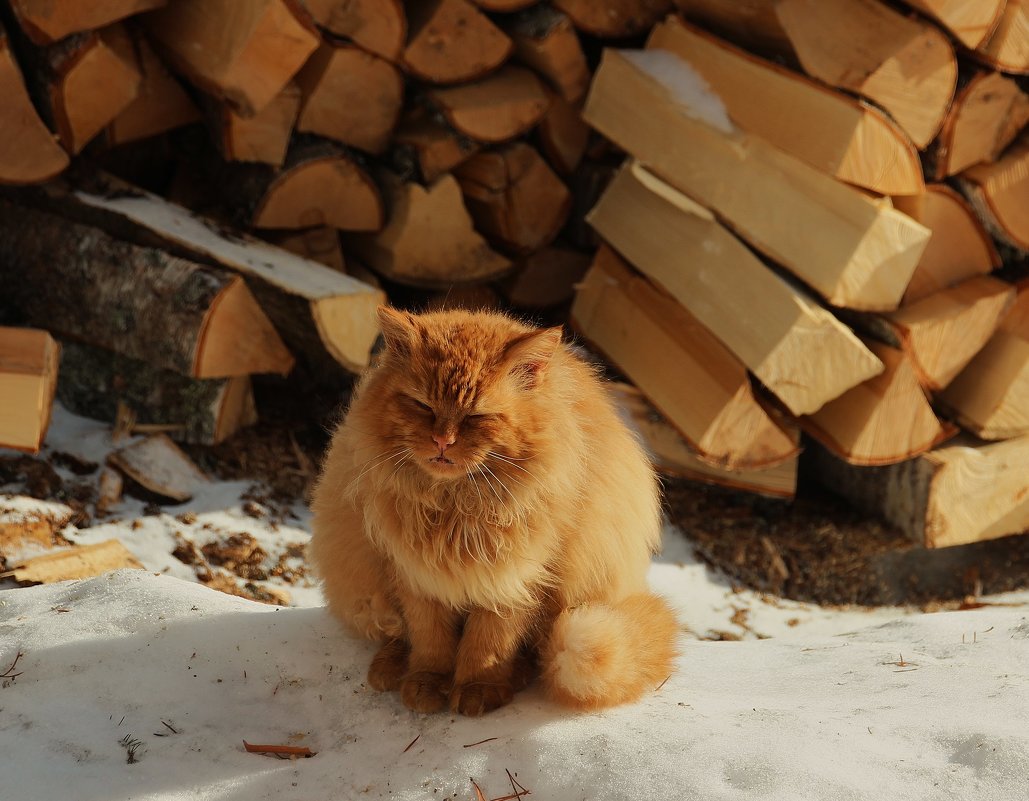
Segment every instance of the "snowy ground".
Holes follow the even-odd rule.
[[[200,546],[219,537],[248,532],[268,554],[268,566],[294,563],[295,546],[308,538],[302,509],[287,525],[276,524],[239,498],[248,484],[216,481],[171,514],[145,515],[142,504],[129,498],[113,512],[118,521],[65,533],[73,543],[118,538],[147,566],[78,582],[0,591],[0,670],[19,676],[0,680],[0,800],[17,801],[68,797],[90,801],[130,799],[477,799],[473,778],[488,800],[513,794],[506,770],[536,798],[608,800],[650,798],[743,799],[1025,799],[1029,770],[1029,591],[984,600],[991,604],[973,611],[923,614],[911,609],[827,609],[737,591],[696,561],[681,533],[666,531],[664,554],[652,568],[651,583],[679,608],[685,632],[678,672],[639,704],[598,714],[570,715],[529,690],[508,707],[480,720],[410,714],[393,695],[374,694],[362,682],[372,648],[346,638],[321,608],[317,586],[270,577],[264,584],[289,590],[295,608],[280,608],[237,598],[197,585],[195,570],[170,554],[185,539]],[[109,429],[58,410],[47,447],[98,462],[111,447]],[[243,741],[310,746],[317,756],[294,762],[245,753]],[[700,642],[720,636],[744,642]]]

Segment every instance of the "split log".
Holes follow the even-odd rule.
[[[930,548],[953,546],[1021,533],[1029,529],[1029,436],[993,443],[982,443],[965,435],[914,459],[886,467],[859,467],[849,465],[817,447],[813,449],[815,474],[827,489],[845,497],[863,509],[877,512],[915,542]]]
[[[948,113],[939,136],[929,154],[935,165],[935,177],[941,179],[956,174],[969,167],[984,162],[993,162],[1014,139],[1029,120],[1029,95],[1022,91],[1015,81],[998,73],[984,71],[976,74],[960,89]]]
[[[475,80],[494,70],[507,60],[513,48],[512,41],[468,0],[407,0],[405,5],[408,16],[409,34],[402,58],[403,67],[416,78],[427,82],[443,84]]]
[[[296,142],[290,147],[283,165],[279,170],[263,164],[225,164],[219,187],[224,207],[237,225],[279,229],[301,229],[316,226],[328,226],[351,231],[376,231],[383,225],[384,209],[378,187],[356,158],[341,147],[324,141]]]
[[[662,417],[639,390],[628,384],[613,382],[608,385],[629,425],[638,433],[656,468],[662,474],[777,498],[792,499],[796,493],[799,458],[795,456],[779,464],[764,470],[726,470],[711,465],[700,459],[670,423]]]
[[[0,552],[9,558],[18,551],[27,548],[41,548],[48,549],[62,543],[68,544],[60,535],[61,530],[71,522],[76,513],[72,508],[64,504],[41,500],[29,496],[7,495],[0,495]]]
[[[816,303],[773,273],[705,208],[646,171],[641,165],[632,163],[621,170],[587,219],[610,245],[677,300],[710,331],[794,414],[808,414],[883,370],[883,365],[845,325]]]
[[[1015,302],[988,343],[938,397],[939,405],[955,417],[961,425],[980,438],[988,440],[1004,439],[1029,434],[1029,283],[1022,282]]]
[[[428,89],[427,99],[436,106],[450,125],[459,133],[480,142],[493,143],[504,142],[522,135],[539,123],[546,113],[549,101],[545,88],[539,78],[529,70],[515,66],[506,66],[494,74],[477,82],[451,87]]]
[[[182,503],[191,499],[196,492],[208,482],[207,478],[175,443],[164,434],[153,434],[130,445],[112,452],[107,456],[107,463],[120,471],[147,491],[176,503]]]
[[[572,209],[564,234],[572,245],[583,250],[593,251],[600,245],[600,238],[594,230],[586,221],[586,217],[617,172],[618,167],[607,162],[595,161],[586,159],[568,178],[568,185],[572,195]]]
[[[517,142],[502,148],[477,154],[454,169],[453,173],[461,188],[466,205],[479,231],[504,248],[522,254],[538,250],[554,240],[567,219],[571,204],[571,197],[568,189],[533,148],[524,142]]]
[[[545,77],[564,100],[574,105],[580,103],[585,97],[591,74],[577,34],[568,17],[549,6],[540,4],[516,16],[503,28],[514,44],[514,58],[532,68]]]
[[[886,367],[884,372],[855,387],[828,403],[816,413],[800,420],[804,429],[835,455],[852,464],[869,466],[891,464],[907,460],[927,451],[955,432],[952,428],[944,427],[934,413],[913,369],[910,357],[902,351],[883,344],[867,341],[866,345]]]
[[[157,369],[152,363],[122,356],[113,352],[68,341],[63,347],[58,397],[64,407],[74,414],[114,424],[121,408],[128,408],[137,424],[144,427],[158,426],[177,441],[215,446],[242,429],[257,422],[257,413],[249,376],[214,379],[189,378],[173,371]]]
[[[352,45],[323,43],[302,68],[296,78],[304,96],[296,130],[321,135],[374,154],[381,153],[386,148],[403,104],[404,82],[400,71],[390,62]]]
[[[930,184],[922,194],[893,197],[894,207],[931,230],[932,236],[920,259],[902,299],[902,305],[908,305],[959,282],[977,275],[987,274],[1000,265],[1000,257],[989,235],[977,219],[972,209],[960,195],[944,184]]]
[[[38,45],[54,43],[72,34],[94,30],[142,12],[165,6],[167,0],[102,0],[98,2],[54,2],[50,0],[11,0],[10,5],[19,23],[31,40]]]
[[[10,577],[20,584],[26,585],[82,579],[100,575],[109,571],[126,568],[143,569],[143,566],[119,540],[112,539],[96,544],[76,547],[42,555],[24,561],[14,569],[0,574],[0,578]]]
[[[624,38],[645,32],[669,12],[674,6],[673,0],[607,0],[600,2],[593,0],[553,0],[553,6],[568,15],[577,27],[589,34],[603,38]]]
[[[727,114],[736,125],[832,176],[882,194],[911,194],[923,190],[922,170],[917,152],[908,136],[882,112],[843,93],[739,49],[679,19],[670,18],[653,29],[647,47],[670,51],[691,64],[726,106]]]
[[[999,22],[1007,0],[979,0],[970,3],[963,0],[903,0],[910,6],[933,18],[946,29],[967,48],[974,49],[980,46],[991,36]]]
[[[305,5],[318,25],[337,36],[347,38],[369,52],[396,63],[401,58],[407,36],[407,21],[401,0],[305,0]]]
[[[742,5],[734,0],[677,0],[686,15],[729,33],[729,37],[755,44],[799,63],[808,74],[835,87],[858,93],[886,109],[920,148],[925,147],[939,130],[956,88],[957,64],[954,50],[946,36],[935,25],[901,15],[877,0],[753,0]]]
[[[1002,71],[1023,74],[1029,73],[1029,4],[1024,0],[1008,0],[998,24],[989,39],[974,51],[974,55],[981,60]]]
[[[560,245],[553,245],[539,250],[519,260],[513,273],[500,283],[500,288],[510,306],[523,309],[540,310],[555,307],[572,300],[576,286],[586,273],[592,260],[591,254]]]
[[[52,178],[66,168],[69,162],[68,156],[56,141],[54,136],[39,117],[30,98],[19,68],[11,51],[9,41],[2,27],[0,27],[0,97],[4,98],[3,107],[0,111],[0,140],[5,144],[0,150],[0,183],[19,184],[36,182]]]
[[[207,378],[258,373],[288,374],[294,360],[240,277],[191,262],[152,248],[145,248],[115,239],[96,227],[70,222],[62,217],[0,199],[0,229],[6,246],[0,256],[0,273],[9,289],[8,296],[29,323],[49,327],[65,336],[96,345],[193,377]]]
[[[451,284],[480,282],[497,278],[510,268],[510,262],[490,248],[484,239],[474,230],[471,218],[463,203],[459,185],[452,176],[445,176],[429,187],[401,180],[393,174],[382,173],[381,182],[392,212],[384,228],[376,234],[347,235],[345,243],[362,261],[388,279],[404,284],[432,288],[446,287]]]
[[[202,90],[225,100],[246,117],[257,113],[276,97],[317,47],[320,37],[308,13],[297,0],[178,0],[144,16],[150,35],[173,67]]]
[[[443,122],[423,109],[411,109],[404,115],[392,138],[393,150],[389,160],[401,174],[410,175],[418,174],[424,183],[431,184],[480,150],[479,144],[457,133]]]
[[[881,316],[873,324],[872,332],[892,345],[900,347],[911,356],[913,366],[922,385],[934,392],[946,387],[993,335],[1002,317],[1014,300],[1015,290],[1010,284],[988,276],[977,276],[932,294],[912,304]]]
[[[248,117],[241,116],[229,106],[217,101],[212,101],[208,116],[212,129],[213,137],[223,158],[232,161],[259,162],[280,168],[284,163],[301,104],[301,91],[299,86],[291,81],[262,110]]]
[[[476,5],[485,10],[494,12],[507,13],[518,11],[530,7],[539,1],[537,0],[472,0]]]
[[[248,285],[292,352],[317,374],[330,376],[333,364],[358,373],[368,365],[371,349],[379,333],[375,309],[385,301],[382,292],[338,272],[236,231],[226,230],[160,198],[106,176],[94,182],[89,191],[70,192],[58,185],[46,185],[46,202],[56,204],[63,215],[98,226],[122,238],[146,246],[159,247],[182,257],[236,271],[246,277]]]
[[[1024,134],[996,163],[973,166],[961,174],[958,182],[961,189],[990,233],[1003,245],[1022,251],[1029,250],[1029,217],[1024,213],[1029,203],[1029,134]]]
[[[551,165],[561,174],[568,175],[574,172],[582,160],[588,147],[591,134],[590,128],[583,120],[579,108],[550,92],[549,108],[536,129],[536,134],[541,150]]]
[[[111,147],[147,138],[199,121],[201,117],[199,109],[178,81],[171,73],[144,38],[126,35],[109,40],[109,44],[119,53],[124,61],[129,62],[134,53],[138,53],[140,71],[142,78],[136,98],[115,117],[105,129],[105,141]]]
[[[681,85],[697,86],[698,77],[688,64],[666,50],[618,51],[607,50],[595,77],[583,117],[599,131],[648,165],[657,175],[714,212],[742,238],[792,272],[835,306],[885,311],[896,307],[929,239],[929,230],[889,206],[841,183],[759,139],[736,130],[715,97],[698,90],[694,98],[678,89]]]
[[[591,269],[580,286],[572,308],[572,324],[579,333],[633,381],[706,462],[728,469],[759,469],[786,461],[798,453],[797,437],[782,428],[756,400],[743,365],[719,341],[677,302],[634,274],[609,248],[601,248]]]
[[[45,330],[4,327],[0,326],[0,395],[3,399],[3,412],[0,416],[0,446],[36,453],[44,441],[50,420],[53,399],[57,384],[60,347]]]
[[[300,230],[266,231],[262,234],[263,238],[279,247],[304,258],[320,263],[342,273],[348,273],[339,233],[335,228],[325,226]]]

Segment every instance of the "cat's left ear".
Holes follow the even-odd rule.
[[[386,306],[378,306],[377,311],[377,316],[386,346],[395,353],[402,356],[410,355],[417,331],[415,321],[412,315]]]
[[[562,338],[563,329],[559,326],[530,332],[516,336],[505,347],[503,360],[511,372],[520,378],[524,386],[531,388],[538,386]]]

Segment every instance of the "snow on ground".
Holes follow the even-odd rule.
[[[363,682],[373,646],[347,638],[320,606],[321,593],[311,581],[286,584],[274,576],[258,583],[290,591],[293,608],[271,607],[198,586],[194,570],[171,554],[185,540],[200,545],[236,533],[251,534],[275,561],[300,567],[289,549],[309,539],[306,513],[298,507],[287,524],[276,523],[243,501],[246,482],[213,482],[188,503],[148,516],[141,502],[128,498],[113,510],[112,521],[64,534],[74,543],[119,539],[148,568],[49,586],[0,590],[0,671],[19,676],[0,679],[0,800],[19,801],[68,797],[89,801],[132,799],[476,799],[473,778],[489,800],[514,793],[506,770],[539,799],[877,799],[1024,799],[1029,763],[1029,591],[982,599],[990,604],[974,611],[923,614],[911,608],[829,609],[738,591],[698,561],[679,531],[666,530],[664,551],[651,569],[651,584],[678,608],[685,631],[677,673],[639,704],[595,714],[574,714],[550,704],[532,688],[510,706],[479,720],[412,714],[392,695],[375,694]],[[47,447],[100,463],[111,448],[109,428],[57,410]],[[244,752],[243,741],[310,746],[317,756],[285,762]],[[744,642],[697,641],[722,637]]]

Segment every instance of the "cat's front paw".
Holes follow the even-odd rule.
[[[405,676],[402,680],[400,687],[401,699],[405,706],[414,711],[422,713],[431,713],[443,710],[446,706],[451,683],[451,676],[442,674],[429,672],[415,672]]]
[[[403,640],[395,639],[384,644],[374,657],[368,671],[368,683],[374,689],[380,691],[394,691],[400,689],[404,675],[407,671],[407,661],[409,650],[407,643]]]
[[[450,710],[468,716],[479,716],[494,710],[511,702],[514,692],[510,682],[499,683],[469,682],[454,687],[450,693],[449,702]]]

